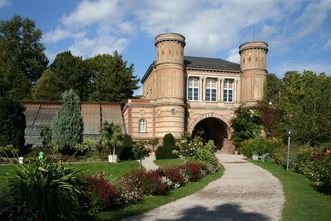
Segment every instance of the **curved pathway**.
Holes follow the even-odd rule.
[[[217,154],[216,156],[225,168],[225,173],[221,178],[211,183],[205,188],[194,194],[175,201],[152,210],[146,213],[136,216],[130,217],[124,220],[129,221],[138,220],[136,221],[155,220],[161,221],[170,220],[195,221],[206,220],[219,221],[217,220],[233,221],[280,220],[284,201],[282,186],[278,180],[267,171],[246,161],[239,155],[225,155]]]

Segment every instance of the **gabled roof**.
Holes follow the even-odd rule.
[[[184,64],[187,70],[188,69],[209,70],[218,71],[222,71],[239,72],[241,71],[240,64],[235,63],[227,61],[222,59],[214,58],[199,57],[189,56],[184,56]],[[147,78],[152,71],[155,65],[155,60],[149,67],[141,80],[143,84]]]

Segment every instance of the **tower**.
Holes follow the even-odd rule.
[[[264,84],[266,80],[267,71],[266,68],[266,57],[268,50],[268,44],[264,42],[260,41],[255,41],[249,42],[243,44],[239,46],[240,60],[240,65],[242,73],[241,76],[241,102],[246,105],[254,105],[257,101],[262,100],[264,91]]]
[[[156,55],[155,69],[156,79],[155,104],[155,131],[157,137],[162,137],[168,133],[172,133],[176,138],[180,138],[184,130],[185,104],[185,90],[183,87],[185,80],[184,57],[185,37],[176,33],[166,33],[158,35],[155,39]]]

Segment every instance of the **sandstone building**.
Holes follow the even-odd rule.
[[[193,134],[197,131],[203,129],[206,139],[212,139],[219,148],[230,145],[231,134],[230,121],[234,114],[234,110],[241,105],[251,105],[262,99],[264,84],[267,72],[266,67],[266,57],[268,50],[267,42],[255,41],[242,44],[239,48],[240,58],[240,64],[234,63],[220,59],[184,56],[185,37],[175,33],[159,34],[155,39],[156,55],[155,61],[151,64],[142,79],[143,89],[143,99],[137,100],[128,100],[123,113],[126,132],[136,139],[150,139],[154,137],[161,138],[168,133],[172,133],[176,138],[180,138],[182,133],[186,130]]]
[[[231,134],[230,121],[234,114],[234,110],[241,105],[251,105],[262,99],[264,84],[267,72],[266,67],[266,57],[268,50],[267,42],[255,41],[242,44],[239,48],[240,58],[240,64],[233,63],[222,59],[184,56],[185,37],[175,33],[159,34],[155,39],[156,55],[155,61],[151,64],[142,79],[143,89],[142,99],[132,99],[128,101],[121,113],[119,104],[81,102],[81,111],[84,122],[84,136],[98,138],[101,123],[106,120],[120,124],[122,128],[136,140],[148,140],[155,137],[162,139],[165,134],[172,133],[176,138],[180,138],[182,133],[186,130],[193,134],[197,131],[203,131],[206,139],[212,139],[220,149],[224,146],[223,150],[231,147]],[[33,137],[39,137],[38,126],[48,124],[58,108],[60,104],[50,103],[27,103],[26,108],[27,124],[26,139],[34,144]]]

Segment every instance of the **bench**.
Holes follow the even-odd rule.
[[[265,158],[269,155],[269,153],[265,153],[262,155],[258,156],[258,159],[262,160],[264,163]]]

